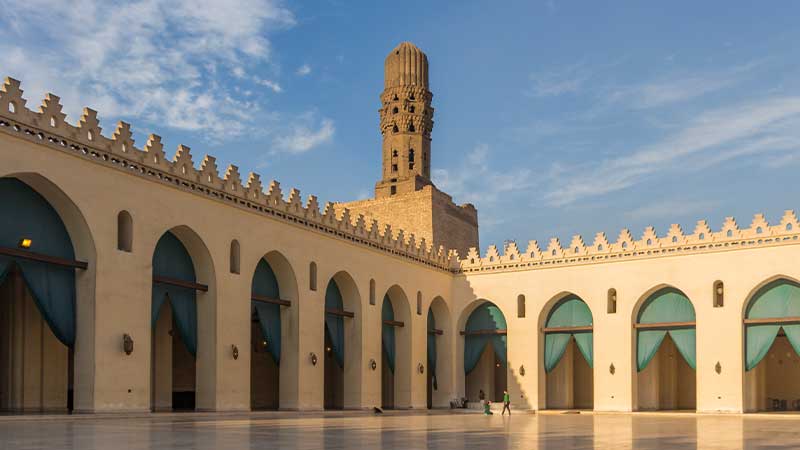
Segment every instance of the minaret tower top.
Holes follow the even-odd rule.
[[[383,137],[382,152],[382,178],[376,185],[376,198],[382,198],[394,195],[416,191],[427,185],[432,184],[430,179],[431,149],[431,133],[433,126],[433,110],[431,106],[432,94],[428,89],[428,60],[426,55],[416,46],[408,42],[403,42],[393,49],[385,59],[385,77],[384,90],[380,97],[382,105],[380,111],[380,130]]]

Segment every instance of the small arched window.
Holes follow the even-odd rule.
[[[413,148],[411,149],[409,149],[408,157],[408,161],[410,162],[414,162],[415,160],[415,152]]]
[[[128,212],[123,210],[118,213],[118,239],[117,246],[118,250],[126,252],[132,252],[132,247],[133,231],[132,216]]]
[[[722,281],[716,280],[713,285],[713,307],[719,308],[724,306],[724,286]]]
[[[240,274],[240,246],[239,241],[235,239],[231,241],[230,248],[230,273],[235,274]]]
[[[615,314],[617,310],[617,291],[613,288],[609,288],[607,295],[607,314]]]
[[[761,234],[763,230],[762,229],[761,227],[757,227],[756,232],[757,234]]]
[[[369,301],[370,305],[375,305],[376,303],[376,284],[374,279],[370,279],[369,290]]]
[[[417,315],[422,315],[422,295],[421,291],[418,291],[417,294],[416,305],[416,309]]]
[[[409,111],[410,113],[414,113],[415,111],[415,109],[414,105],[410,105],[412,106],[409,106]]]
[[[397,125],[394,125],[392,131],[395,133],[399,132],[399,127],[398,129]]]
[[[705,239],[705,235],[704,233],[700,233],[699,236],[699,240],[703,240]]]
[[[726,234],[726,236],[730,238],[731,237],[733,237],[733,231],[729,229]]]
[[[677,243],[678,241],[678,240],[677,236],[673,236],[672,239],[672,243]]]
[[[16,113],[16,106],[14,102],[9,102],[8,107],[8,112],[13,114]]]
[[[396,107],[394,107],[392,111],[393,114],[397,114],[399,111],[400,110]]]
[[[520,318],[525,318],[526,314],[525,296],[523,294],[519,294],[517,298],[517,317]]]
[[[792,231],[793,227],[792,223],[787,223],[785,227],[786,231]]]
[[[50,126],[52,127],[56,127],[56,121],[55,117],[50,116]]]
[[[408,127],[408,131],[411,132],[415,132],[415,128],[413,123],[410,123]]]
[[[623,242],[622,244],[622,248],[625,249],[627,249],[628,245],[628,242]]]
[[[317,267],[316,263],[312,261],[309,266],[309,288],[312,292],[317,290]]]

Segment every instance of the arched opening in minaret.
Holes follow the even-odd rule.
[[[399,132],[399,129],[397,125],[394,125],[392,131],[395,133]]]
[[[415,132],[415,128],[413,124],[414,123],[410,123],[408,129],[409,132]]]
[[[393,114],[397,114],[399,111],[400,110],[396,107],[394,107],[392,111]]]
[[[409,105],[409,111],[410,113],[414,113],[415,112],[415,108],[412,104],[410,107]]]

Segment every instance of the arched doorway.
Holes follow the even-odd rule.
[[[281,307],[291,306],[290,302],[282,300],[278,280],[266,259],[262,258],[258,263],[252,279],[251,308],[251,357],[250,361],[251,399],[251,409],[256,410],[278,409],[280,404],[279,400],[281,348],[282,337],[281,314]]]
[[[546,383],[546,409],[593,409],[593,316],[588,306],[580,297],[570,294],[556,302],[548,315],[542,330],[544,337],[544,363]]]
[[[76,301],[76,271],[86,271],[88,262],[76,260],[72,239],[60,215],[48,201],[28,184],[16,178],[0,178],[0,198],[4,199],[0,206],[0,409],[8,411],[41,411],[64,412],[72,409],[74,386],[74,352],[77,334]]]
[[[745,335],[745,411],[800,411],[800,320],[800,283],[784,278],[780,278],[766,284],[757,290],[746,306],[744,322]]]
[[[410,406],[410,335],[408,328],[410,324],[410,315],[408,302],[404,293],[400,287],[396,285],[389,289],[383,299],[382,305],[381,362],[381,406],[386,409],[405,408]]]
[[[641,304],[636,315],[635,328],[637,380],[637,410],[694,410],[696,406],[696,388],[695,311],[691,302],[685,294],[679,290],[671,287],[666,287],[658,290],[647,297]]]
[[[484,301],[471,312],[461,333],[464,337],[464,355],[465,395],[469,403],[482,403],[482,398],[494,402],[502,402],[504,392],[507,388],[507,329],[505,317],[499,308],[491,302]]]
[[[323,358],[324,366],[324,408],[329,409],[361,408],[361,386],[360,297],[354,281],[350,275],[345,272],[338,272],[327,284],[325,297],[324,354]]]
[[[444,300],[437,296],[432,302],[428,310],[426,331],[427,363],[426,379],[427,391],[427,405],[428,409],[449,407],[451,396],[452,373],[448,350],[451,346],[450,319],[450,313]]]
[[[197,282],[195,264],[183,241],[175,233],[187,234],[182,230],[174,229],[163,234],[156,245],[153,257],[152,316],[153,335],[152,340],[152,380],[151,384],[152,406],[153,411],[195,410],[197,401],[197,388],[198,316],[197,292],[208,292],[208,286]]]

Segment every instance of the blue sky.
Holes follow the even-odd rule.
[[[400,41],[411,40],[428,54],[436,114],[433,141],[434,182],[460,202],[474,202],[480,213],[482,247],[509,239],[546,241],[554,235],[565,245],[578,233],[588,242],[601,230],[613,241],[624,226],[637,237],[650,224],[662,235],[673,222],[691,233],[697,220],[706,218],[714,229],[730,214],[745,228],[757,211],[773,222],[798,204],[800,157],[800,60],[798,56],[800,2],[576,2],[550,1],[466,2],[364,2],[310,1],[297,4],[272,0],[146,0],[120,3],[96,0],[69,2],[0,0],[0,74],[22,79],[29,108],[38,105],[47,90],[61,96],[69,121],[75,122],[83,105],[97,109],[106,135],[112,134],[117,119],[131,122],[139,147],[150,132],[160,134],[171,152],[181,143],[191,146],[197,163],[206,152],[218,157],[220,169],[233,162],[243,174],[252,171],[325,200],[343,201],[369,197],[380,172],[379,100],[385,55]]]

